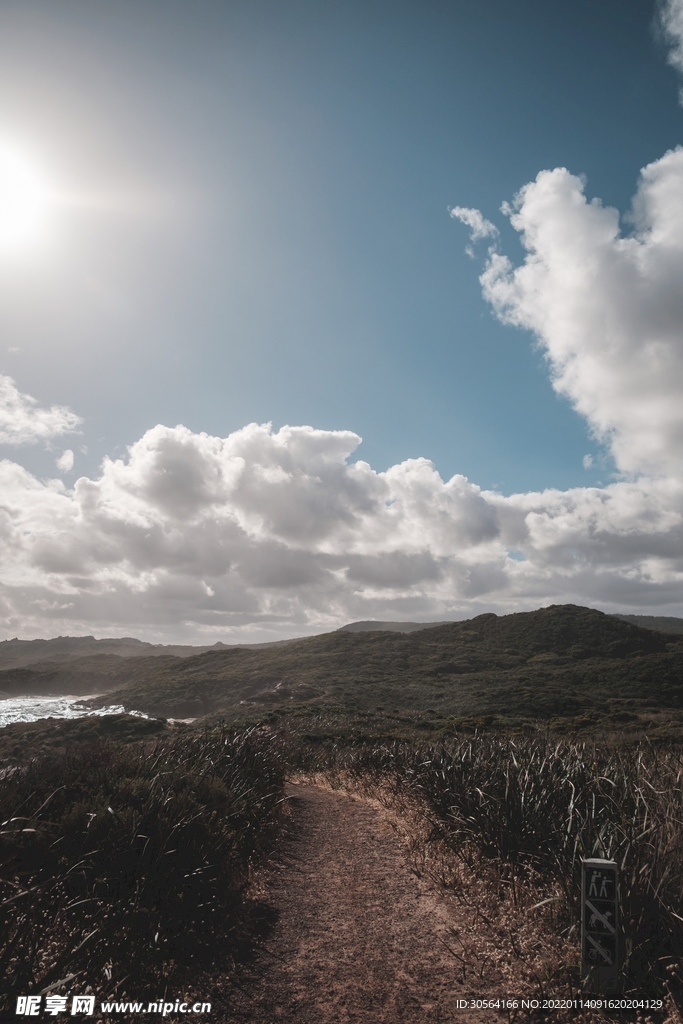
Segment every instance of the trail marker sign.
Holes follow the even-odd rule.
[[[582,959],[582,979],[586,990],[598,993],[610,994],[619,991],[619,936],[617,863],[611,860],[593,858],[582,861],[582,919],[581,923]]]

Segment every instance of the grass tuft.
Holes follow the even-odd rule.
[[[513,885],[516,871],[553,886],[563,895],[556,913],[566,934],[576,936],[580,912],[580,882],[581,858],[598,856],[616,859],[620,869],[620,903],[624,934],[623,967],[624,991],[667,996],[683,1009],[683,753],[679,748],[657,749],[646,742],[614,748],[529,737],[475,737],[435,746],[416,743],[362,744],[356,747],[301,747],[296,756],[303,771],[325,771],[333,783],[344,777],[421,800],[427,809],[437,835],[475,874],[485,872],[487,862],[509,870]]]
[[[99,993],[154,997],[171,978],[177,983],[220,959],[223,966],[239,955],[249,929],[245,892],[252,868],[270,848],[278,829],[284,781],[284,764],[276,739],[261,731],[235,733],[221,730],[135,748],[110,741],[82,745],[64,754],[43,756],[10,771],[0,782],[0,976],[6,1005],[18,994],[57,991],[66,978],[81,992],[86,983]]]

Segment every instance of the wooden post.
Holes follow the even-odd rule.
[[[616,861],[593,858],[582,860],[582,918],[581,923],[582,959],[581,975],[584,988],[590,992],[609,994],[617,993],[620,985],[619,972],[620,934],[618,914],[618,877]]]

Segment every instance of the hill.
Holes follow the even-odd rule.
[[[177,656],[159,655],[143,657],[99,654],[87,657],[42,662],[6,669],[0,672],[0,698],[31,696],[91,695],[134,684],[148,675],[151,665],[168,667],[180,660]]]
[[[415,622],[407,621],[403,622],[391,621],[366,620],[350,623],[340,627],[339,631],[356,632],[385,631],[408,633],[430,628],[441,625],[446,625],[450,623],[446,621],[422,622]]]
[[[154,714],[176,717],[218,714],[230,721],[261,720],[286,714],[323,722],[340,714],[386,726],[419,721],[431,729],[462,719],[544,720],[609,716],[612,721],[627,721],[646,713],[683,711],[683,639],[644,629],[591,609],[565,605],[499,617],[493,614],[407,633],[384,631],[340,631],[295,641],[283,647],[255,649],[232,648],[150,667],[137,681],[108,695],[107,701]]]
[[[188,658],[205,652],[234,648],[258,649],[266,647],[278,647],[294,642],[289,639],[252,644],[227,645],[220,641],[208,646],[176,645],[156,645],[130,637],[98,639],[92,636],[76,637],[61,637],[27,641],[16,639],[0,641],[0,671],[15,668],[45,663],[54,664],[70,663],[78,659],[111,656],[122,658],[165,657]]]
[[[93,636],[73,637],[61,636],[52,639],[20,640],[16,638],[0,642],[0,670],[23,667],[40,663],[63,664],[77,659],[108,656],[116,656],[121,658],[158,657],[168,656],[188,657],[213,649],[219,649],[226,646],[219,642],[214,645],[201,647],[185,645],[154,645],[131,637],[98,639]]]
[[[75,637],[61,637],[27,641],[15,639],[0,642],[0,699],[23,696],[72,695],[86,695],[103,692],[133,683],[148,671],[150,663],[162,664],[225,647],[221,642],[209,648],[177,645],[154,645],[129,637],[96,640],[93,636]]]
[[[411,632],[448,624],[444,621],[438,621],[428,622],[364,620],[350,623],[339,628],[344,631],[358,632],[384,630],[382,631]],[[668,633],[683,633],[683,618],[671,617],[628,614],[616,614],[615,617],[647,629]]]
[[[672,634],[683,634],[683,618],[658,616],[617,614],[615,617],[644,628]]]

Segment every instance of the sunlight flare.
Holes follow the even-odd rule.
[[[47,183],[37,167],[17,149],[6,143],[0,143],[0,253],[10,253],[22,250],[39,239],[46,225],[51,198]]]

